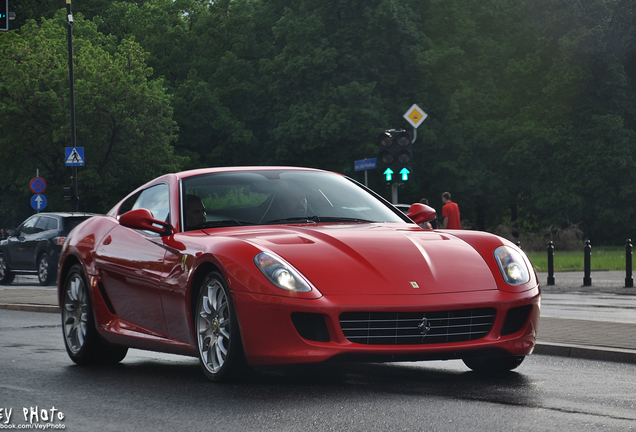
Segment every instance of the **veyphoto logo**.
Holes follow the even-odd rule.
[[[13,408],[0,407],[0,429],[36,429],[40,430],[53,429],[65,429],[66,425],[62,422],[65,418],[65,414],[55,407],[47,408],[36,407],[22,407],[22,412],[24,423],[15,423],[11,421],[14,414]],[[20,415],[16,413],[16,419]]]

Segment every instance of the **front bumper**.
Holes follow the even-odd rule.
[[[323,362],[328,360],[389,361],[438,359],[456,359],[479,355],[485,352],[498,352],[504,355],[524,356],[532,353],[535,344],[540,313],[540,291],[538,287],[521,293],[510,293],[494,290],[446,294],[387,296],[380,295],[362,296],[331,295],[316,299],[303,299],[238,292],[233,292],[234,302],[239,320],[247,361],[253,365]],[[346,337],[341,327],[340,316],[346,312],[418,312],[423,314],[444,311],[453,311],[484,308],[494,310],[495,317],[488,331],[476,339],[457,341],[450,338],[448,342],[429,343],[424,335],[422,343],[396,344],[356,343]],[[315,321],[316,330],[303,330],[292,317],[300,314],[316,317],[308,322]],[[517,313],[515,318],[518,322],[511,323],[511,310],[518,311],[522,310],[525,315],[520,319]]]

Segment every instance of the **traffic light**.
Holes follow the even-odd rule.
[[[0,0],[0,31],[8,31],[9,29],[9,5],[8,0]]]
[[[378,136],[379,153],[378,158],[379,163],[386,181],[390,182],[403,181],[408,181],[412,172],[413,155],[412,154],[412,140],[409,134],[403,130],[387,130]]]
[[[72,201],[74,202],[79,201],[79,197],[78,197],[76,192],[73,187],[64,187],[64,200],[67,201]]]

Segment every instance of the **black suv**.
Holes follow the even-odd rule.
[[[17,229],[8,231],[9,237],[5,240],[0,241],[0,284],[5,285],[12,282],[16,274],[37,274],[41,285],[51,285],[55,280],[60,251],[69,232],[79,224],[95,214],[85,213],[40,213],[27,218]]]

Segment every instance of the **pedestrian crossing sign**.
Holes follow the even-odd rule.
[[[84,147],[65,147],[65,162],[66,166],[84,166]]]

